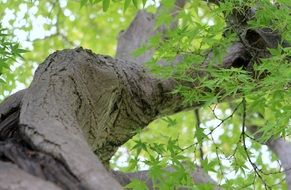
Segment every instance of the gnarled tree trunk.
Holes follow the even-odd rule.
[[[202,102],[196,102],[190,105],[183,104],[183,98],[170,93],[179,82],[171,78],[163,80],[153,77],[142,67],[142,63],[150,59],[154,50],[150,50],[140,57],[136,58],[131,56],[132,51],[146,42],[155,33],[153,25],[156,16],[145,12],[139,12],[130,27],[120,35],[118,48],[117,57],[138,63],[129,63],[123,60],[95,54],[90,51],[80,48],[56,52],[49,56],[39,67],[36,72],[32,83],[28,89],[19,92],[11,96],[0,105],[0,189],[98,189],[122,189],[122,185],[126,185],[133,178],[139,178],[147,181],[148,187],[153,188],[146,171],[127,174],[109,171],[108,162],[118,148],[136,134],[137,130],[145,127],[152,121],[161,116],[200,106]],[[251,59],[242,43],[234,43],[231,47],[221,66],[225,68],[242,66]],[[290,166],[289,160],[284,158],[281,146],[282,140],[274,141],[269,145],[279,156],[285,168]],[[216,183],[200,168],[193,172],[193,178],[197,183],[202,182]],[[183,6],[185,1],[178,1],[173,13]],[[256,41],[259,39],[245,35],[246,41]],[[249,31],[257,34],[259,38],[268,37],[256,31]],[[141,26],[146,26],[146,30],[140,31]],[[274,40],[272,45],[276,44],[278,40]],[[158,28],[160,33],[164,28]],[[179,55],[177,61],[183,58]],[[291,176],[289,171],[287,178]]]
[[[138,129],[146,127],[151,121],[161,115],[173,113],[183,109],[182,99],[169,93],[173,88],[176,82],[172,79],[166,80],[157,79],[151,76],[141,66],[101,55],[97,55],[88,50],[79,48],[72,50],[64,50],[51,55],[40,65],[35,74],[34,79],[29,88],[13,95],[2,104],[1,123],[0,133],[2,142],[0,151],[4,161],[9,163],[0,162],[2,166],[8,168],[7,163],[11,166],[10,170],[23,170],[21,174],[27,172],[22,184],[28,186],[32,184],[26,183],[33,175],[39,178],[39,183],[47,184],[47,180],[52,182],[65,189],[122,189],[120,185],[105,168],[118,147],[135,135]],[[116,178],[120,180],[120,175],[114,174]],[[126,179],[131,179],[128,174]],[[7,176],[3,176],[5,182]]]

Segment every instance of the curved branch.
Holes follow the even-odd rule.
[[[277,138],[279,139],[269,140],[271,141],[267,142],[267,146],[276,154],[280,161],[284,169],[284,172],[286,176],[286,179],[287,187],[291,188],[291,156],[290,158],[291,152],[291,143],[281,138]]]
[[[141,171],[129,173],[125,173],[118,171],[112,171],[112,173],[115,178],[118,182],[124,186],[125,186],[131,182],[132,180],[137,179],[146,183],[146,184],[150,190],[154,190],[153,184],[154,184],[152,180],[150,179],[149,175],[149,171],[145,170],[146,171]],[[213,188],[218,190],[219,188],[216,184],[216,183],[208,174],[204,172],[202,168],[198,166],[196,166],[195,171],[192,172],[191,175],[194,183],[197,184],[210,184]],[[171,172],[172,172],[175,170],[171,167],[169,167],[165,169]],[[180,187],[176,189],[180,189],[179,190],[185,189],[186,188]]]

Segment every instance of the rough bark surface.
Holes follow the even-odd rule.
[[[162,80],[153,78],[140,66],[104,56],[94,54],[88,50],[79,48],[72,50],[64,50],[51,55],[40,65],[35,74],[34,80],[29,88],[14,95],[2,103],[0,130],[3,142],[0,151],[4,159],[15,164],[28,173],[56,183],[64,189],[123,189],[104,167],[108,164],[110,157],[115,153],[116,149],[137,133],[137,129],[145,127],[152,120],[161,115],[173,113],[183,109],[180,98],[169,94],[176,82],[172,80]],[[98,155],[99,159],[95,156],[94,152]],[[51,176],[55,175],[58,179]]]
[[[102,161],[105,166],[118,147],[122,145],[136,133],[137,129],[144,127],[159,115],[181,109],[180,103],[168,93],[173,86],[170,82],[152,78],[142,67],[119,60],[115,60],[109,57],[94,54],[90,51],[80,48],[73,50],[66,50],[52,54],[38,68],[31,86],[24,92],[17,93],[12,102],[12,97],[3,103],[3,119],[2,126],[10,126],[9,130],[3,127],[2,133],[6,139],[11,132],[11,137],[21,136],[24,141],[35,149],[40,150],[63,162],[68,169],[89,189],[121,189],[120,185],[113,179],[103,166]],[[21,109],[19,119],[20,101],[22,96]],[[97,154],[101,161],[96,157],[93,152]]]
[[[46,190],[61,190],[61,188],[49,182],[31,175],[27,173],[13,164],[5,162],[0,161],[0,179],[1,189],[17,190],[24,189],[37,190],[41,189]]]
[[[93,152],[95,152],[104,164],[107,164],[111,156],[115,153],[116,149],[134,135],[136,130],[145,126],[157,116],[157,114],[163,111],[163,101],[168,100],[163,98],[165,86],[162,81],[159,82],[152,78],[147,76],[143,68],[121,61],[114,60],[109,57],[96,55],[89,51],[80,48],[73,50],[66,50],[52,54],[46,60],[37,70],[33,82],[23,97],[19,123],[21,127],[21,131],[28,141],[38,149],[46,152],[63,161],[68,167],[84,184],[89,189],[121,189],[121,187],[108,173],[99,160],[95,156]]]
[[[200,105],[200,101],[190,105],[185,105],[180,97],[170,93],[179,82],[173,79],[162,80],[152,76],[142,67],[142,63],[148,61],[155,51],[151,49],[139,57],[132,56],[133,51],[147,42],[149,38],[157,32],[162,32],[166,29],[162,26],[155,31],[154,26],[156,15],[140,11],[128,29],[120,34],[116,57],[122,59],[114,59],[107,56],[97,55],[88,50],[80,48],[56,52],[49,56],[39,67],[36,72],[32,83],[28,89],[21,91],[10,97],[0,105],[0,189],[113,189],[120,189],[134,178],[142,179],[148,182],[148,186],[152,189],[152,183],[147,176],[147,171],[126,174],[114,171],[112,175],[107,168],[109,160],[118,148],[133,136],[141,128],[147,127],[148,123],[160,116],[170,114]],[[248,47],[259,49],[259,53],[257,58],[269,56],[267,47],[275,47],[280,39],[276,33],[264,32],[268,29],[254,31],[248,30],[244,31],[243,41],[234,43],[230,48],[223,62],[220,66],[226,68],[242,66],[247,69],[252,58]],[[281,139],[270,141],[269,146],[279,157],[285,170],[288,186],[291,178],[290,161],[286,155],[291,149],[290,144]],[[209,182],[214,184],[213,180],[200,168],[193,172],[193,180],[198,183]],[[170,12],[174,17],[178,9],[184,6],[185,0],[180,0]],[[212,54],[209,55],[201,66],[205,67]],[[183,56],[178,55],[176,60],[180,60]],[[208,1],[218,4],[220,1]]]

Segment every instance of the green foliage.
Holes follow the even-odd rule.
[[[112,168],[128,172],[148,169],[150,177],[154,182],[154,186],[159,189],[172,189],[185,186],[190,189],[213,189],[212,185],[194,183],[190,175],[199,165],[214,178],[223,189],[265,189],[264,182],[272,189],[287,189],[282,169],[275,156],[262,144],[271,138],[282,136],[287,138],[290,134],[291,102],[290,80],[291,72],[290,57],[291,49],[280,44],[276,49],[269,49],[271,56],[254,63],[254,77],[243,68],[217,69],[227,51],[230,44],[240,40],[241,36],[234,32],[235,28],[227,25],[224,18],[235,10],[242,12],[245,6],[258,8],[255,19],[248,21],[248,29],[270,28],[279,32],[283,40],[291,42],[291,33],[290,0],[269,1],[241,0],[227,0],[219,6],[196,0],[189,1],[179,13],[176,28],[171,28],[172,17],[169,11],[174,4],[173,0],[151,3],[145,0],[125,0],[121,2],[112,0],[48,1],[0,1],[0,10],[3,27],[0,27],[0,65],[1,79],[6,81],[0,84],[0,98],[6,96],[21,84],[26,87],[31,81],[33,69],[55,50],[80,46],[90,49],[97,53],[113,55],[116,47],[116,38],[121,30],[126,28],[134,17],[138,7],[154,12],[160,2],[164,6],[156,20],[156,27],[170,28],[167,33],[154,35],[146,45],[136,51],[136,56],[151,48],[156,48],[153,59],[146,65],[158,77],[173,77],[182,82],[173,93],[183,96],[185,104],[200,103],[204,105],[199,111],[198,118],[193,111],[184,112],[156,120],[123,146],[112,159]],[[249,131],[243,131],[245,125],[256,126],[261,138],[254,139]],[[135,180],[125,188],[132,189],[147,189],[144,182]],[[212,57],[209,66],[201,69],[201,64],[210,53]],[[24,48],[31,51],[22,55],[25,51],[13,40],[20,41]],[[183,62],[175,63],[176,55],[183,55]],[[209,73],[211,77],[202,75],[193,76],[196,72]],[[156,64],[161,60],[167,60],[168,66]],[[185,81],[196,85],[186,86]]]
[[[259,7],[256,18],[248,22],[250,29],[263,28],[268,27],[281,33],[283,40],[290,41],[290,3],[285,1],[278,1],[275,7],[270,1],[248,1],[226,1],[220,6],[209,5],[201,1],[192,1],[179,15],[179,24],[177,28],[169,30],[163,38],[160,33],[152,37],[148,45],[136,51],[137,55],[142,54],[145,49],[152,48],[156,49],[154,57],[147,65],[156,76],[165,77],[173,77],[183,82],[176,89],[175,93],[183,96],[186,104],[190,104],[194,102],[200,102],[204,104],[199,128],[188,117],[195,117],[192,112],[179,114],[174,116],[163,118],[159,121],[154,122],[146,131],[136,137],[134,142],[144,143],[145,147],[152,147],[150,149],[134,152],[135,148],[131,149],[133,157],[128,156],[129,162],[138,157],[140,161],[134,162],[137,170],[144,163],[150,170],[154,167],[158,174],[167,165],[177,166],[182,163],[187,166],[189,159],[196,164],[202,166],[204,170],[209,172],[219,183],[224,189],[286,189],[286,185],[282,181],[284,177],[280,165],[276,164],[276,157],[269,152],[261,144],[272,138],[290,136],[291,101],[290,78],[291,74],[290,55],[290,48],[279,46],[275,49],[269,49],[271,56],[260,60],[254,68],[255,77],[243,68],[217,69],[217,65],[221,62],[226,53],[227,48],[232,43],[239,40],[241,36],[234,33],[225,33],[226,24],[222,15],[231,14],[233,10],[242,11],[244,7]],[[253,139],[248,131],[242,131],[244,125],[253,126],[259,126],[257,133],[261,134],[261,138]],[[171,18],[167,12],[161,11],[161,15],[157,20],[157,27],[171,23]],[[178,185],[189,185],[186,181],[180,180],[171,185],[159,178],[158,188],[168,184],[167,189],[174,189]],[[201,65],[208,54],[213,54],[209,67],[201,69]],[[246,106],[242,106],[243,100],[238,100],[222,104],[218,102],[236,98],[243,94]],[[191,73],[203,72],[211,75],[201,76],[193,77]],[[175,60],[177,55],[183,55],[183,61],[176,65]],[[185,170],[177,170],[181,175],[190,176]],[[167,60],[168,66],[156,63],[161,60]],[[170,179],[171,173],[163,172],[163,175]],[[184,86],[185,81],[195,85]],[[127,147],[135,147],[135,145],[128,142]],[[154,175],[153,180],[162,176]],[[198,150],[201,145],[203,154]],[[220,113],[218,118],[216,112]]]
[[[146,190],[148,189],[145,183],[145,182],[135,179],[131,181],[131,183],[125,186],[125,188],[140,190]]]
[[[0,42],[1,40],[0,47],[0,74],[2,74],[3,73],[5,69],[9,69],[9,67],[12,61],[16,61],[17,58],[23,58],[22,55],[23,53],[27,52],[26,50],[22,49],[19,47],[19,43],[12,42],[11,38],[11,34],[8,34],[8,29],[4,28],[0,25]],[[2,80],[1,78],[1,82],[5,82]]]
[[[23,55],[24,60],[10,61],[9,66],[11,70],[5,69],[1,78],[7,82],[0,85],[0,100],[19,89],[26,87],[30,84],[33,73],[38,64],[42,63],[47,56],[57,50],[68,48],[73,48],[80,46],[90,49],[101,54],[106,54],[114,56],[116,45],[116,38],[121,29],[125,29],[133,17],[136,12],[136,8],[130,6],[124,14],[119,4],[110,4],[110,8],[105,14],[102,9],[102,4],[97,4],[93,6],[85,5],[80,9],[80,2],[76,1],[40,1],[36,0],[32,1],[26,1],[17,0],[13,1],[0,1],[0,10],[3,27],[13,33],[14,39],[13,40],[21,42],[23,48],[30,51]]]
[[[102,2],[102,7],[104,12],[105,10],[105,13],[108,9],[111,1],[109,0],[80,0],[81,7],[85,6],[86,5],[94,5],[98,3]],[[139,2],[139,0],[124,0],[123,5],[123,11],[125,12],[131,4],[136,8],[145,7],[147,0],[142,0],[142,2]],[[119,1],[114,0],[113,3],[119,3],[121,2],[117,2]]]

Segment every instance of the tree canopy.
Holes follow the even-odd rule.
[[[173,189],[177,188],[202,189],[222,188],[227,189],[288,189],[288,172],[291,168],[286,168],[284,155],[275,148],[272,143],[277,140],[283,140],[289,146],[291,127],[291,66],[290,62],[291,22],[291,2],[287,0],[255,0],[195,1],[172,0],[150,1],[127,0],[121,1],[99,0],[55,0],[41,1],[37,0],[13,1],[1,0],[0,5],[0,40],[0,70],[1,74],[0,93],[1,99],[30,84],[35,69],[48,55],[56,51],[81,46],[94,52],[108,55],[145,65],[146,69],[154,76],[162,80],[170,78],[176,80],[176,87],[169,93],[180,96],[183,109],[172,111],[173,115],[166,113],[164,117],[157,118],[147,127],[140,126],[135,136],[125,144],[120,147],[110,161],[110,168],[124,172],[135,172],[146,169],[156,189]],[[148,25],[141,26],[149,38],[140,47],[135,47],[135,36],[130,36],[126,47],[117,44],[138,14],[144,12],[157,15],[154,20],[153,31],[147,33]],[[196,168],[200,168],[212,178],[215,183],[195,183],[191,175]],[[129,189],[148,189],[146,181],[135,179],[125,186]],[[130,59],[122,54],[116,54],[117,48],[133,50]],[[144,58],[145,53],[151,57]]]

